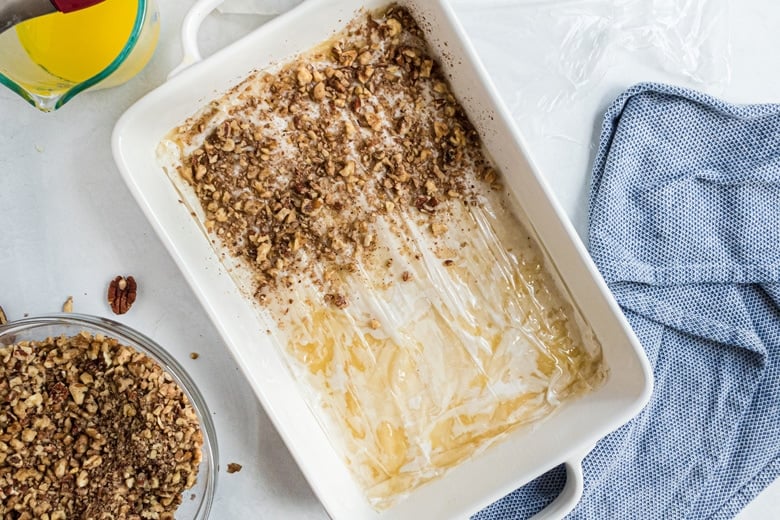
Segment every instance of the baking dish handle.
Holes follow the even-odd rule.
[[[183,57],[181,63],[170,72],[167,79],[170,79],[177,75],[185,69],[198,62],[202,59],[199,51],[197,38],[200,27],[205,18],[225,0],[198,0],[186,15],[183,22],[181,32],[181,40],[183,51]]]
[[[530,520],[559,520],[563,518],[574,509],[582,497],[584,482],[582,466],[582,462],[587,452],[580,455],[569,460],[564,463],[566,470],[566,484],[556,499],[545,508],[532,517]]]

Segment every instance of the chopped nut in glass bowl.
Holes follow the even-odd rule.
[[[165,350],[148,338],[116,322],[96,317],[68,314],[23,319],[0,326],[0,519],[46,518],[198,519],[208,518],[216,482],[217,453],[215,432],[205,401],[189,376]]]

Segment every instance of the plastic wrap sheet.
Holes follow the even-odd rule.
[[[513,72],[517,87],[515,99],[507,100],[516,115],[542,110],[549,112],[588,93],[614,64],[618,54],[628,52],[631,60],[656,67],[686,82],[711,86],[724,85],[730,80],[728,0],[491,0],[480,2],[473,0],[454,0],[453,4],[468,33],[479,39],[478,47],[481,53],[494,51],[505,56],[511,48]],[[495,16],[496,11],[505,12],[505,16]],[[491,11],[491,16],[476,16]]]

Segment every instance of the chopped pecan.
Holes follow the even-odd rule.
[[[65,400],[69,394],[68,388],[61,382],[57,382],[49,386],[48,390],[49,396],[49,402],[53,404],[57,404]]]
[[[348,306],[348,302],[346,297],[342,294],[338,293],[330,293],[325,295],[325,301],[330,304],[331,304],[340,309],[344,308]]]

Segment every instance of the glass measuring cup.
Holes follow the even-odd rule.
[[[83,30],[76,30],[79,25],[73,17],[63,23],[64,17],[71,17],[80,13],[55,13],[25,22],[0,34],[0,82],[40,110],[49,112],[58,109],[83,90],[112,87],[125,82],[139,72],[151,58],[159,38],[159,11],[155,0],[107,0],[102,3],[84,10],[89,18],[77,20],[84,26]],[[96,56],[97,51],[105,53],[111,46],[106,44],[105,37],[114,39],[122,32],[114,30],[119,24],[129,28],[127,39],[118,42],[116,55]],[[91,69],[84,64],[91,63],[100,66]]]

